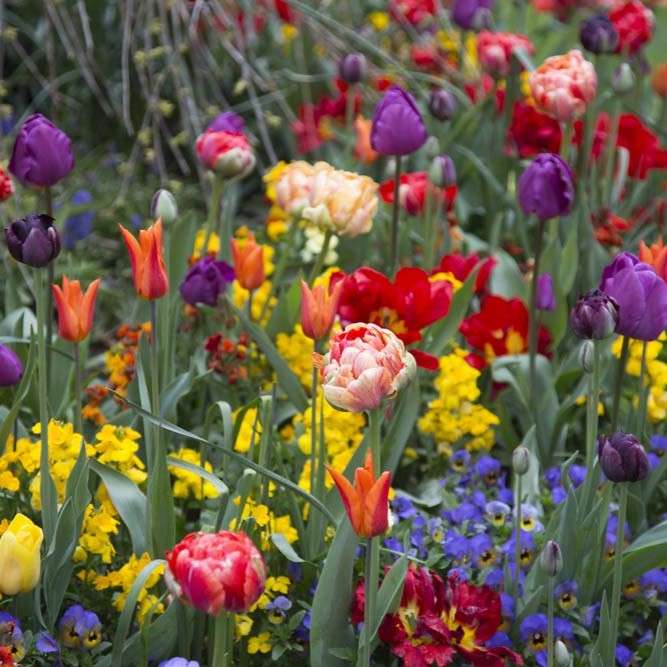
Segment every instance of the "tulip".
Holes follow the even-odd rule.
[[[558,216],[568,215],[571,210],[575,195],[572,171],[567,163],[559,155],[548,153],[542,153],[535,158],[522,174],[518,183],[518,197],[520,206],[526,215],[534,214],[542,221]]]
[[[13,350],[0,343],[0,387],[8,387],[13,386],[19,383],[23,375],[23,366],[19,358]]]
[[[364,164],[372,164],[378,157],[378,153],[372,149],[370,139],[372,128],[372,121],[364,118],[358,115],[354,122],[354,126],[356,137],[356,141],[354,151],[354,157],[359,160]]]
[[[340,78],[349,84],[357,84],[365,78],[367,69],[367,64],[366,57],[361,53],[351,53],[346,55],[340,60],[338,68]]]
[[[231,244],[231,249],[235,276],[240,285],[244,288],[250,291],[258,288],[265,281],[264,257],[263,246],[256,243],[254,235],[250,232],[247,239],[232,239]]]
[[[440,121],[444,121],[451,120],[455,113],[458,105],[456,98],[451,92],[442,88],[436,88],[431,93],[428,106],[430,112],[433,117]]]
[[[609,18],[615,27],[619,37],[616,49],[616,53],[634,54],[646,43],[651,39],[655,26],[655,17],[652,11],[640,0],[618,0],[609,14]]]
[[[331,292],[321,284],[310,289],[305,281],[301,281],[301,324],[303,332],[306,336],[316,341],[325,336],[332,326],[336,313],[341,291],[343,287],[343,281],[339,281]]]
[[[60,254],[60,240],[59,235],[55,227],[53,218],[44,214],[32,214],[14,221],[4,229],[6,241],[10,254],[18,261],[35,268],[45,267]]]
[[[619,309],[619,316],[615,331],[625,336],[646,341],[655,340],[667,327],[667,285],[651,266],[642,262],[635,256],[627,252],[618,254],[603,271],[599,288],[616,301]]]
[[[38,584],[40,573],[40,549],[43,538],[42,529],[34,524],[30,519],[22,514],[18,513],[14,517],[6,530],[0,538],[0,593],[10,596],[31,591]]]
[[[234,112],[230,111],[219,113],[214,119],[206,128],[206,132],[227,132],[240,133],[244,132],[245,126],[245,122],[243,118]]]
[[[659,240],[648,247],[642,239],[639,243],[639,260],[653,267],[657,274],[664,279],[667,278],[667,249],[661,237]]]
[[[372,453],[368,451],[366,457],[364,467],[356,469],[355,474],[354,486],[340,473],[329,466],[327,468],[336,486],[353,529],[358,536],[364,538],[371,538],[383,534],[387,531],[389,512],[388,497],[391,481],[391,475],[390,471],[385,471],[376,480],[374,472]]]
[[[178,213],[178,209],[176,200],[174,196],[169,190],[164,189],[160,189],[155,192],[151,201],[150,214],[153,219],[161,219],[163,223],[168,225],[172,223],[177,219]]]
[[[452,21],[458,26],[464,30],[482,29],[488,25],[491,12],[494,4],[494,0],[455,0],[452,11]]]
[[[142,298],[152,300],[162,297],[168,292],[169,283],[163,256],[162,241],[162,222],[159,218],[153,225],[146,230],[139,231],[139,241],[126,229],[121,224],[119,226],[130,257],[135,288],[138,295]]]
[[[317,362],[321,369],[325,397],[330,404],[340,409],[355,412],[369,411],[379,407],[384,400],[394,398],[399,390],[415,377],[416,371],[416,363],[414,358],[405,348],[404,344],[394,333],[375,324],[352,323],[331,338],[329,352]]]
[[[244,532],[222,531],[215,533],[189,533],[166,554],[167,566],[165,574],[165,581],[170,591],[184,602],[205,613],[215,616],[224,611],[240,613],[247,612],[259,598],[263,591],[267,573],[264,559],[250,538]]]
[[[196,143],[196,152],[199,159],[205,167],[217,173],[224,179],[246,176],[255,167],[255,157],[245,135],[240,132],[220,131],[207,131],[198,137]]]
[[[583,21],[580,28],[580,40],[582,45],[586,50],[596,54],[613,53],[617,46],[619,38],[618,33],[614,25],[608,17],[604,14],[599,14],[590,17]]]
[[[519,446],[513,451],[512,460],[512,467],[514,472],[518,475],[524,475],[528,472],[530,465],[530,454],[528,449],[523,446]]]
[[[649,468],[648,460],[645,450],[637,438],[629,433],[618,432],[610,436],[599,436],[598,441],[598,454],[601,470],[608,479],[615,483],[640,481],[646,478]]]
[[[615,299],[599,289],[594,289],[579,297],[570,314],[570,325],[575,335],[582,339],[602,340],[609,337],[615,330],[618,322],[619,306]]]
[[[552,278],[550,273],[543,273],[538,276],[537,285],[536,306],[538,310],[547,311],[553,311],[556,306]]]
[[[511,33],[483,31],[477,37],[477,47],[479,60],[482,67],[487,73],[495,77],[507,77],[510,72],[512,58],[516,52],[523,51],[529,55],[533,53],[534,47],[531,41],[523,35]]]
[[[69,174],[74,166],[74,158],[69,137],[58,128],[49,120],[41,114],[33,114],[27,118],[19,131],[14,144],[9,165],[10,172],[15,176],[26,186],[31,186],[40,188],[53,186]]]
[[[9,175],[0,166],[0,202],[3,202],[10,198],[14,192],[14,188],[13,183]]]
[[[58,314],[59,336],[65,340],[76,343],[80,342],[87,337],[92,327],[95,303],[101,280],[97,279],[90,284],[84,295],[78,280],[71,281],[63,275],[62,287],[53,284],[52,290]]]
[[[554,577],[562,570],[563,564],[561,549],[558,543],[553,540],[548,540],[540,556],[540,566],[547,576]]]
[[[429,180],[438,187],[444,187],[448,188],[456,184],[456,169],[453,161],[450,156],[444,154],[435,157],[432,161],[429,173]]]
[[[429,137],[420,112],[412,95],[398,86],[392,86],[385,94],[376,107],[374,112],[371,136],[371,145],[374,150],[383,155],[400,156],[410,154],[421,148]]]
[[[159,663],[158,667],[200,667],[200,663],[196,661],[181,657],[175,657],[168,660]]]
[[[189,270],[180,286],[180,292],[184,301],[192,306],[201,303],[211,306],[215,306],[221,293],[225,290],[226,286],[234,280],[234,269],[224,261],[217,261],[214,257],[206,256],[195,263]]]
[[[654,92],[659,96],[663,98],[667,98],[667,63],[663,63],[656,67],[651,78],[651,84]]]
[[[629,93],[634,89],[636,79],[631,66],[626,62],[621,62],[615,69],[612,75],[612,88],[615,93],[622,95]]]

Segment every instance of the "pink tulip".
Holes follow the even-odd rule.
[[[331,338],[329,352],[320,360],[324,394],[329,403],[340,409],[353,412],[368,411],[379,407],[384,399],[390,399],[413,378],[416,372],[416,363],[414,357],[406,350],[402,341],[389,330],[373,324],[353,323]]]
[[[264,559],[250,538],[244,532],[221,531],[217,533],[190,533],[166,554],[167,564],[165,575],[166,584],[172,593],[188,604],[201,611],[214,616],[223,611],[246,612],[262,594],[267,574]]]

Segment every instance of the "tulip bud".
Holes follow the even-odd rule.
[[[41,562],[40,557],[40,549],[43,538],[42,529],[37,526],[27,517],[19,513],[14,516],[7,529],[0,538],[0,593],[10,596],[31,591],[37,584],[39,580]]]
[[[458,105],[456,98],[450,91],[441,88],[437,88],[431,91],[428,107],[430,112],[433,117],[440,121],[446,121],[451,120],[455,113]]]
[[[473,29],[478,32],[483,30],[487,30],[491,28],[493,21],[492,14],[490,10],[486,8],[480,8],[476,13],[473,19],[472,25]]]
[[[615,70],[612,77],[612,89],[618,94],[624,94],[629,92],[634,88],[635,82],[635,77],[631,67],[627,62],[622,62]]]
[[[558,667],[569,667],[571,660],[570,654],[565,644],[559,639],[557,639],[554,646],[554,652],[555,662]]]
[[[580,338],[585,339],[603,340],[611,335],[615,330],[618,322],[619,310],[618,304],[615,299],[599,289],[594,289],[580,297],[571,312],[570,317],[570,324],[575,335]]]
[[[339,63],[339,77],[349,84],[357,84],[365,78],[367,70],[367,61],[365,56],[361,53],[351,53],[344,56]]]
[[[592,373],[594,364],[594,343],[590,340],[584,340],[580,348],[579,357],[580,365],[586,373]]]
[[[540,557],[540,565],[543,571],[550,577],[554,577],[561,571],[563,564],[561,549],[558,543],[553,540],[549,540],[542,551]]]
[[[13,350],[0,343],[0,387],[8,387],[13,386],[19,383],[23,375],[23,366],[19,358]]]
[[[31,214],[23,218],[13,221],[9,226],[5,227],[5,237],[10,254],[18,261],[36,268],[41,268],[46,266],[60,254],[60,241],[58,233],[55,227],[53,218],[45,214]]]
[[[530,454],[527,448],[523,446],[518,446],[514,451],[512,457],[512,468],[517,475],[523,475],[527,473],[530,467]]]
[[[189,270],[179,288],[180,293],[184,301],[193,306],[201,303],[212,307],[216,305],[220,295],[234,279],[234,269],[224,261],[217,261],[214,257],[206,256],[195,263]]]
[[[430,159],[437,157],[440,153],[440,143],[436,136],[430,135],[427,140],[425,144],[423,149],[426,156]]]
[[[613,53],[618,45],[619,36],[615,26],[605,14],[601,14],[592,16],[582,22],[580,30],[580,40],[583,47],[587,50],[596,54]]]
[[[451,158],[448,155],[444,154],[434,158],[431,163],[429,174],[430,181],[437,187],[450,187],[456,183],[456,171],[455,166]]]
[[[244,177],[254,168],[256,160],[250,144],[244,134],[237,132],[213,131],[206,131],[196,139],[195,149],[198,157],[205,167],[215,172],[225,179]]]
[[[556,306],[552,278],[550,273],[543,273],[538,276],[537,285],[536,306],[538,310],[545,311],[553,311]]]
[[[619,432],[609,436],[601,435],[598,439],[598,455],[601,468],[606,478],[615,483],[640,481],[647,477],[649,467],[648,459],[644,449],[639,440],[633,434]]]
[[[519,178],[517,195],[520,206],[526,215],[534,215],[542,221],[558,216],[568,215],[571,211],[575,195],[574,180],[572,171],[568,163],[558,155],[550,153],[541,153],[535,157]]]
[[[162,219],[164,224],[170,224],[176,221],[178,213],[177,203],[174,196],[169,190],[163,189],[159,189],[154,194],[151,202],[150,211],[152,219]]]

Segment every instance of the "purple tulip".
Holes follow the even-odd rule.
[[[598,14],[590,17],[583,21],[580,28],[580,40],[583,47],[594,54],[613,53],[618,45],[619,35],[614,25],[608,17],[604,14]]]
[[[488,27],[491,11],[494,4],[494,0],[455,0],[452,10],[452,19],[455,24],[464,30],[479,30]]]
[[[610,481],[618,483],[623,482],[634,482],[642,480],[647,476],[649,468],[648,460],[645,450],[637,438],[631,434],[619,432],[609,436],[599,436],[598,441],[598,455],[601,468],[604,474]]]
[[[68,175],[74,167],[74,157],[69,137],[44,116],[40,114],[33,114],[27,118],[19,131],[14,144],[9,165],[10,172],[25,186],[42,187],[51,187]]]
[[[392,86],[385,94],[376,106],[372,122],[371,137],[371,145],[374,150],[383,155],[395,155],[400,156],[412,153],[424,145],[428,137],[426,128],[413,96],[398,86]]]
[[[363,53],[349,53],[340,60],[338,68],[340,78],[350,84],[354,84],[358,83],[365,78],[367,69],[367,60]]]
[[[188,272],[180,286],[180,293],[185,302],[191,305],[202,303],[209,306],[215,306],[220,295],[229,283],[234,280],[234,272],[232,267],[225,262],[216,260],[210,256],[206,256],[193,265]]]
[[[547,311],[551,311],[555,310],[556,305],[552,277],[550,273],[541,273],[537,279],[537,293],[536,306],[538,310]]]
[[[526,215],[534,214],[542,221],[558,216],[567,215],[571,210],[575,195],[572,170],[569,165],[558,155],[550,153],[541,153],[535,158],[522,174],[518,183],[518,197],[520,206]]]
[[[619,314],[619,306],[615,299],[599,289],[594,289],[579,297],[570,314],[570,325],[575,335],[582,339],[602,340],[609,337],[615,330],[618,322]]]
[[[7,387],[13,386],[19,383],[23,375],[23,366],[19,358],[13,350],[0,343],[0,387]]]
[[[235,132],[240,133],[244,131],[245,127],[245,123],[243,118],[234,112],[230,111],[220,113],[207,127],[206,132],[213,131]]]
[[[446,121],[451,119],[456,111],[458,103],[454,94],[447,90],[442,88],[436,88],[431,93],[429,100],[429,111],[434,118],[440,121]]]
[[[16,260],[33,267],[38,268],[47,266],[60,252],[60,241],[58,233],[53,224],[54,219],[45,214],[32,214],[14,221],[4,229],[7,245],[10,253]]]
[[[623,252],[616,256],[612,262],[604,269],[599,287],[605,293],[615,299],[619,308],[619,316],[615,331],[620,334],[644,341],[654,341],[667,327],[667,285],[663,279],[657,275],[652,267],[639,261],[637,257],[631,253]]]

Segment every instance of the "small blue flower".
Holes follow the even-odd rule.
[[[62,641],[64,645],[70,648],[82,648],[89,649],[98,645],[101,641],[101,624],[97,615],[93,612],[86,610],[82,606],[77,604],[70,607],[65,611],[59,622],[59,629]]]
[[[577,603],[578,584],[572,580],[568,580],[561,583],[555,588],[554,593],[555,598],[562,609],[567,611],[575,607]]]
[[[288,612],[292,607],[292,601],[288,598],[282,595],[277,597],[268,604],[266,608],[269,612],[268,617],[270,622],[277,625],[283,622]]]
[[[486,642],[485,646],[490,647],[497,647],[501,646],[503,647],[512,648],[512,644],[511,640],[507,634],[503,632],[497,632]]]
[[[396,552],[403,553],[405,550],[401,541],[394,537],[389,537],[384,540],[384,545],[386,548]]]
[[[504,525],[507,517],[511,511],[510,507],[506,503],[495,500],[488,502],[485,506],[485,514],[488,521],[493,525],[497,527],[500,527]]]
[[[59,653],[60,650],[57,642],[48,632],[44,631],[36,635],[35,646],[39,652],[47,654],[54,653]]]
[[[621,667],[628,667],[631,663],[633,658],[634,652],[624,645],[620,643],[616,645],[615,652],[616,663]]]
[[[640,577],[640,581],[642,588],[646,591],[651,591],[657,593],[663,593],[667,592],[667,569],[656,568],[648,571]]]
[[[453,453],[450,458],[450,463],[453,469],[457,472],[461,472],[465,471],[468,467],[470,463],[471,457],[470,453],[466,449],[461,449]]]
[[[563,486],[557,486],[552,489],[551,495],[554,505],[559,505],[565,500],[567,496],[567,492]]]
[[[599,617],[601,605],[601,603],[594,603],[586,608],[583,618],[584,625],[589,628],[592,627]]]
[[[535,552],[535,541],[532,533],[520,531],[520,535],[519,540],[521,548],[520,553],[520,566],[524,568],[528,567],[532,562]],[[503,545],[502,549],[506,554],[510,563],[514,563],[515,557],[516,531],[513,531],[512,535]]]
[[[522,513],[521,522],[521,530],[528,532],[542,532],[544,528],[542,524],[539,520],[539,510],[532,505],[526,503],[522,503],[521,508]]]
[[[444,517],[452,523],[458,525],[466,521],[476,521],[481,519],[481,512],[475,504],[466,501],[451,509],[443,512]]]
[[[458,561],[461,561],[469,556],[470,547],[468,538],[459,534],[455,529],[449,529],[443,542],[443,550],[446,555]]]
[[[175,657],[168,660],[159,663],[158,667],[200,667],[198,661],[192,661],[182,657]]]
[[[395,514],[401,519],[409,519],[416,516],[417,512],[412,501],[404,495],[397,493],[392,503],[392,508]]]
[[[582,484],[586,477],[587,471],[587,467],[582,465],[574,464],[569,467],[569,477],[572,483],[575,488],[579,487]]]
[[[485,533],[481,533],[471,538],[469,542],[469,549],[472,560],[478,567],[483,568],[491,566],[496,562],[497,556],[491,536]]]
[[[63,244],[66,249],[70,250],[74,248],[76,243],[84,239],[91,233],[95,214],[93,210],[86,209],[71,215],[65,221],[63,231]],[[87,190],[78,190],[72,196],[70,200],[71,204],[77,207],[82,207],[93,202],[93,195]]]
[[[484,455],[479,459],[475,465],[475,471],[478,476],[482,478],[487,485],[497,484],[502,468],[500,461],[489,455]]]

